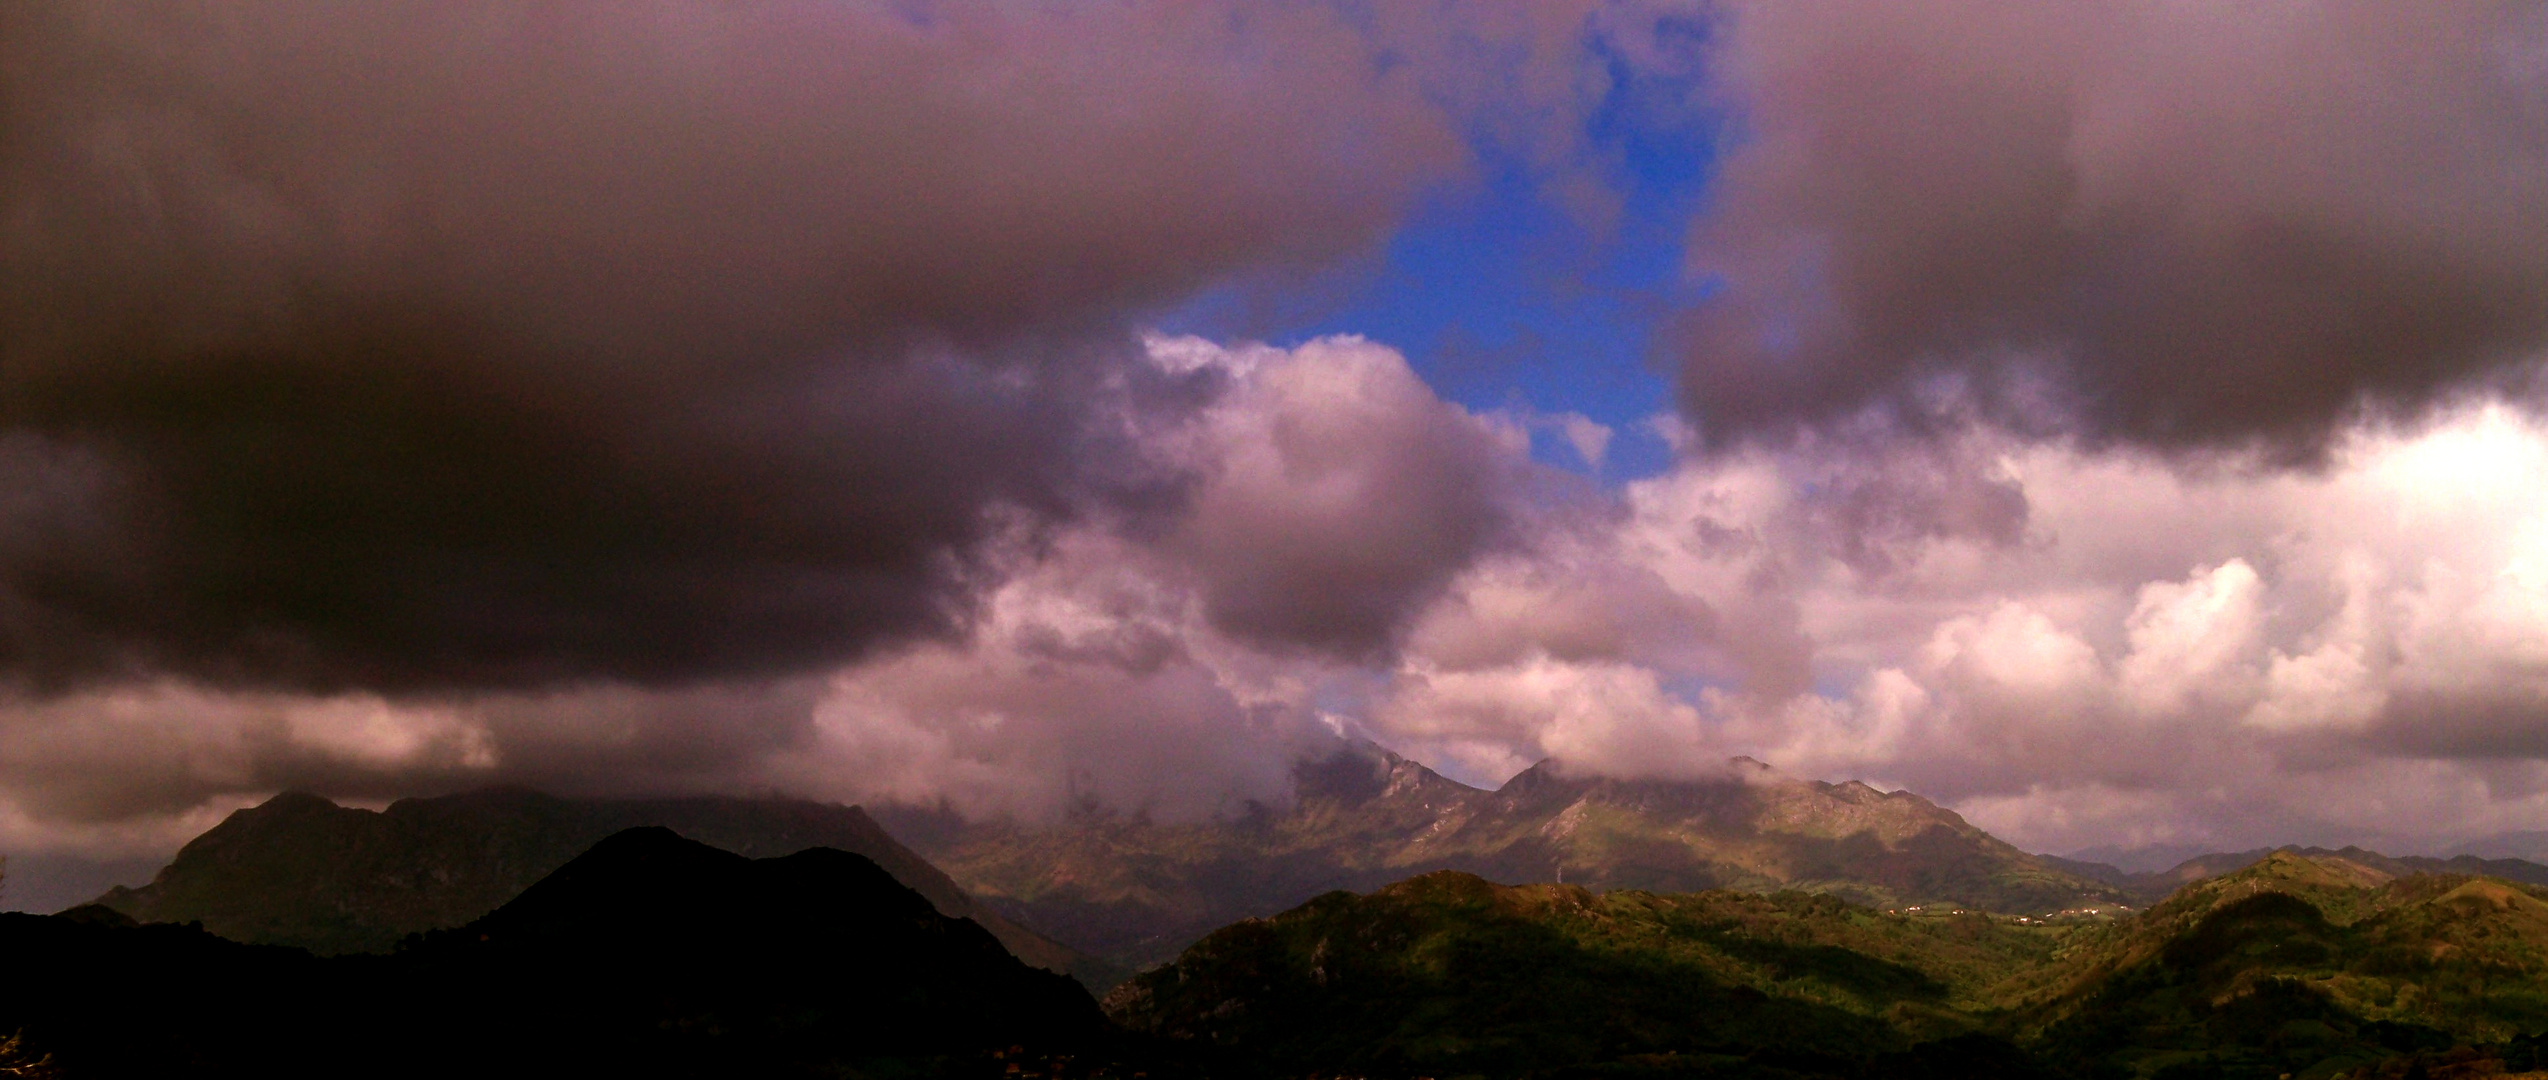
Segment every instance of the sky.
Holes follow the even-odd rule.
[[[508,782],[573,793],[777,792],[1044,820],[1085,802],[1188,818],[1286,798],[1292,763],[1367,738],[1481,786],[1547,758],[1583,775],[1706,779],[1743,754],[1795,775],[1916,790],[2029,850],[2356,842],[2412,853],[2548,823],[2548,4],[1652,0],[985,3],[931,0],[105,3],[0,9],[0,851],[23,857],[147,861],[238,808],[290,788],[366,803]]]

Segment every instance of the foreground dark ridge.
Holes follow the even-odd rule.
[[[982,907],[950,878],[895,840],[857,807],[775,798],[567,799],[519,789],[492,789],[455,795],[400,800],[381,812],[341,807],[315,794],[287,793],[231,816],[187,845],[147,886],[111,890],[95,902],[143,922],[198,922],[217,935],[241,942],[296,946],[324,954],[386,952],[408,934],[458,926],[492,911],[607,836],[637,826],[660,826],[719,849],[758,858],[821,847],[861,854],[928,899],[942,915],[975,920],[1023,960],[1048,970],[1067,971],[1077,958],[1071,951]]]
[[[2186,887],[2142,914],[2062,917],[1888,912],[1813,893],[1591,891],[1574,885],[1503,886],[1456,871],[1425,874],[1364,895],[1333,892],[1274,917],[1233,923],[1109,995],[1106,1020],[1075,982],[1019,963],[974,923],[947,918],[866,858],[825,849],[753,861],[651,828],[612,836],[483,919],[408,940],[395,954],[335,956],[229,942],[190,926],[140,925],[97,906],[55,917],[0,915],[0,1029],[24,1033],[3,1055],[52,1056],[64,1076],[1108,1076],[1278,1078],[1469,1076],[1856,1080],[1978,1077],[2086,1080],[2473,1078],[2541,1066],[2548,1027],[2548,889],[2465,875],[2395,874],[2357,861],[2283,853]]]
[[[54,1055],[64,1077],[246,1076],[635,1076],[998,1075],[991,1053],[1022,1045],[1044,1055],[1103,1056],[1111,1036],[1088,993],[1068,978],[1021,964],[975,923],[947,917],[866,857],[823,848],[756,861],[682,838],[660,827],[615,833],[480,920],[408,941],[395,954],[318,957],[301,950],[233,943],[188,926],[138,925],[96,906],[59,916],[0,915],[0,954],[9,957],[9,978],[0,981],[0,1029],[22,1031],[29,1051]]]
[[[2125,902],[2125,892],[2019,850],[1913,793],[1793,779],[1750,759],[1736,759],[1721,778],[1698,781],[1634,781],[1572,776],[1545,762],[1492,791],[1467,787],[1376,746],[1360,744],[1295,770],[1297,802],[1283,811],[1259,807],[1234,820],[1180,825],[1092,810],[1050,829],[964,821],[947,812],[879,807],[880,821],[984,900],[1080,949],[1135,967],[1158,962],[1209,930],[1238,919],[1271,914],[1332,889],[1365,890],[1429,870],[1454,869],[1504,883],[1559,881],[1595,889],[1813,891],[1881,908],[1937,904],[2033,914]]]

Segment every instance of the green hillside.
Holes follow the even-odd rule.
[[[2536,1061],[2548,1008],[2548,890],[2478,876],[2390,873],[2349,860],[2276,853],[2247,868],[2192,884],[2145,913],[2113,919],[1903,914],[1809,894],[1593,892],[1570,886],[1501,887],[1462,873],[1425,875],[1363,895],[1332,893],[1274,917],[1231,925],[1113,992],[1106,1007],[1124,1025],[1268,1063],[1273,1076],[1329,1070],[1375,1075],[1659,1075],[1722,1076],[2065,1075],[2083,1078],[2327,1077],[2405,1073],[2401,1063],[2458,1054],[2454,1076]],[[1997,1062],[1982,1070],[1927,1072],[1949,1045],[1955,1058]]]
[[[1132,1029],[1209,1044],[1283,1072],[1522,1075],[1601,1062],[1618,1069],[1739,1065],[1767,1054],[1796,1062],[1848,1062],[1871,1053],[1901,1052],[1926,1039],[1972,1033],[1991,986],[2048,957],[2054,933],[1975,915],[1932,919],[1889,916],[1824,895],[1591,893],[1576,886],[1500,887],[1471,875],[1438,871],[1366,895],[1330,894],[1274,918],[1240,923],[1205,938],[1173,964],[1138,976],[1107,998],[1109,1014]]]
[[[2189,886],[2137,919],[2082,933],[2056,969],[2059,985],[2022,1012],[2021,1031],[2073,1061],[2096,1061],[2142,1073],[2325,1076],[2410,1050],[2501,1044],[2548,1027],[2548,890],[2498,879],[2444,874],[2393,875],[2350,860],[2275,852],[2251,867]]]

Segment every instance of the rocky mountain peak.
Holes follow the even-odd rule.
[[[1377,745],[1357,742],[1296,765],[1294,806],[1238,821],[1036,826],[990,821],[955,830],[905,831],[967,888],[1082,949],[1137,968],[1216,926],[1272,912],[1334,889],[1365,890],[1429,871],[1456,870],[1505,884],[1556,883],[1599,890],[1805,889],[1887,906],[1942,902],[2006,912],[2036,912],[2115,901],[2121,894],[1999,841],[1925,799],[1856,782],[1829,783],[1790,777],[1755,759],[1734,759],[1723,771],[1690,779],[1626,779],[1574,772],[1556,760],[1539,761],[1491,791],[1465,786]]]

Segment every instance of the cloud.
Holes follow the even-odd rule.
[[[11,8],[0,27],[0,352],[0,674],[52,689],[166,675],[230,685],[395,692],[530,688],[601,678],[654,684],[815,670],[878,646],[961,628],[979,548],[1003,513],[1063,522],[1087,511],[1173,503],[1178,481],[1138,460],[1116,417],[1127,410],[1193,408],[1196,394],[1142,362],[1126,320],[1235,274],[1302,273],[1374,242],[1415,190],[1457,171],[1465,151],[1362,33],[1319,10],[1139,3],[1022,7],[984,3],[540,4],[469,0],[349,7],[312,3]]]
[[[1601,424],[1579,413],[1567,413],[1556,418],[1561,434],[1585,465],[1596,470],[1602,467],[1615,431],[1608,426]]]
[[[1438,399],[1394,350],[1351,337],[1315,340],[1286,355],[1269,349],[1228,354],[1194,341],[1161,341],[1152,347],[1185,359],[1209,351],[1211,368],[1235,376],[1234,389],[1202,417],[1197,428],[1170,436],[1200,477],[1189,512],[1163,542],[1179,564],[1199,579],[1205,608],[1217,629],[1263,644],[1302,646],[1359,658],[1382,654],[1410,611],[1439,591],[1451,575],[1496,543],[1511,517],[1519,473],[1514,461],[1528,439]]]
[[[1077,532],[1024,568],[991,596],[988,615],[967,642],[920,644],[834,674],[813,713],[813,742],[771,764],[793,787],[848,799],[948,804],[972,816],[1007,815],[1040,821],[1091,804],[1179,820],[1238,810],[1248,798],[1276,804],[1288,798],[1289,763],[1309,743],[1332,738],[1305,707],[1265,690],[1210,627],[1197,595],[1139,570],[1146,556],[1098,532]]]
[[[2020,808],[2135,799],[2152,824],[2242,843],[2284,839],[2276,830],[2418,842],[2536,813],[2534,767],[2548,719],[2548,664],[2539,663],[2540,583],[2528,573],[2548,510],[2536,491],[2548,472],[2548,430],[2502,405],[2455,410],[2412,430],[2357,429],[2338,444],[2323,475],[2243,468],[2188,473],[2145,458],[2042,443],[2003,443],[2006,475],[2026,493],[2028,542],[1983,553],[1973,538],[1938,538],[1886,580],[1870,583],[1842,561],[1791,560],[1788,572],[1822,687],[1775,709],[1726,702],[1715,718],[1772,760],[1816,774],[1883,776],[1933,796],[2002,807],[1992,824],[2038,843],[2084,842],[2127,824],[2107,817],[2067,834]],[[2386,817],[2329,795],[2347,775],[2422,786],[2390,793],[2407,804],[2468,783],[2496,791],[2460,817],[2399,811]],[[2247,806],[2234,815],[2213,804],[2223,797]]]
[[[1486,157],[1519,165],[1545,202],[1598,234],[1617,229],[1623,209],[1620,152],[1601,133],[1603,122],[1629,116],[1695,136],[1703,41],[1709,24],[1710,0],[1550,0],[1520,5],[1484,0],[1434,0],[1428,3],[1354,5],[1355,13],[1432,101],[1441,102]]]
[[[1667,691],[1655,669],[1612,661],[1566,661],[1535,654],[1515,664],[1489,669],[1442,671],[1418,664],[1400,673],[1399,686],[1371,717],[1372,726],[1412,752],[1442,763],[1451,774],[1495,784],[1545,757],[1571,769],[1626,778],[1662,777],[1680,779],[1721,775],[1732,755],[1698,708]]]
[[[369,800],[504,782],[569,792],[789,791],[850,800],[943,801],[967,813],[1049,819],[1090,802],[1184,819],[1287,798],[1291,761],[1336,740],[1319,702],[1348,700],[1465,568],[1500,551],[1529,490],[1555,476],[1530,463],[1518,421],[1470,413],[1431,394],[1396,351],[1355,338],[1320,339],[1289,350],[1154,335],[1136,363],[1196,403],[1177,409],[1124,408],[1103,414],[1147,465],[1179,478],[1186,493],[1160,506],[1102,507],[1060,523],[1017,512],[992,521],[967,579],[974,603],[960,634],[899,642],[804,673],[732,676],[661,686],[595,679],[555,686],[402,693],[243,688],[171,678],[0,701],[0,821],[57,822],[60,836],[296,786]]]
[[[2373,6],[1736,5],[1708,26],[1674,3],[1334,10],[1317,5],[543,4],[373,5],[109,5],[0,11],[0,843],[136,851],[284,786],[370,800],[505,781],[578,792],[785,791],[1047,819],[1088,803],[1183,818],[1284,798],[1291,759],[1358,733],[1487,783],[1545,756],[1587,773],[1698,778],[1747,753],[1802,774],[1909,786],[2039,848],[2109,841],[2440,840],[2548,821],[2548,434],[2514,386],[2547,338],[2545,23],[2511,4],[2405,16]],[[1533,435],[1553,433],[1598,473],[1612,430],[1578,414],[1446,403],[1393,348],[1346,335],[1281,348],[1135,331],[1203,290],[1302,276],[1374,249],[1408,203],[1479,155],[1505,156],[1582,223],[1616,213],[1600,117],[1651,107],[1688,119],[1699,57],[1740,127],[1692,239],[1712,297],[1667,336],[1689,408],[1655,423],[1683,455],[1666,473],[1611,488],[1531,460]]]
[[[509,782],[568,792],[670,792],[751,788],[769,755],[810,740],[809,716],[818,688],[799,679],[654,690],[610,685],[439,698],[394,698],[363,691],[329,694],[223,689],[163,679],[40,698],[18,697],[0,707],[0,816],[81,829],[187,813],[210,803],[232,805],[281,790],[316,790],[341,798],[384,801],[402,795]]]
[[[995,523],[976,560],[974,613],[960,634],[900,642],[813,672],[650,687],[620,683],[406,695],[226,688],[174,679],[15,700],[0,717],[0,822],[46,844],[93,844],[289,785],[367,799],[508,780],[570,791],[786,790],[848,800],[944,801],[967,814],[1047,819],[1089,803],[1183,819],[1286,798],[1289,762],[1346,734],[1373,737],[1476,783],[1494,783],[1544,756],[1583,773],[1695,779],[1746,753],[1798,774],[1910,787],[2040,850],[2134,840],[2241,846],[2298,839],[2436,848],[2472,834],[2548,821],[2548,574],[2548,427],[2507,405],[2463,406],[2410,426],[2353,428],[2312,473],[2230,462],[2194,467],[2138,452],[1977,428],[1906,444],[1838,438],[1684,459],[1673,471],[1607,493],[1528,458],[1528,416],[1472,415],[1425,392],[1393,350],[1353,338],[1284,349],[1154,336],[1142,362],[1201,405],[1114,413],[1146,460],[1189,484],[1181,499],[1055,523],[1020,514]],[[1369,576],[1346,609],[1375,629],[1362,641],[1278,631],[1340,622],[1334,597],[1267,590],[1286,618],[1231,619],[1226,589],[1251,565],[1316,582]],[[1334,539],[1358,536],[1387,547],[1385,560]]]
[[[2315,473],[2237,462],[2194,467],[2139,452],[1977,428],[1907,444],[1833,438],[1687,458],[1670,474],[1630,484],[1607,512],[1536,515],[1524,540],[1463,570],[1416,622],[1395,664],[1349,715],[1358,731],[1490,784],[1543,756],[1580,770],[1625,776],[1709,776],[1738,753],[1811,777],[1869,779],[1948,801],[2017,841],[2056,851],[2120,839],[2245,845],[2301,839],[2435,848],[2488,829],[2535,827],[2548,813],[2548,776],[2537,763],[2548,732],[2548,625],[2539,546],[2548,528],[2548,427],[2502,404],[2449,409],[2412,426],[2351,428]],[[2345,798],[2348,785],[2384,785],[2377,798]]]
[[[1355,337],[1318,339],[1289,350],[1153,335],[1148,354],[1164,370],[1224,381],[1211,406],[1144,432],[1142,443],[1198,478],[1176,514],[1147,530],[1088,525],[1003,549],[1005,573],[965,641],[917,645],[837,672],[815,716],[816,742],[777,766],[797,784],[854,798],[945,800],[970,813],[1048,818],[1085,800],[1175,818],[1234,811],[1246,801],[1285,802],[1293,759],[1335,744],[1327,705],[1361,699],[1373,667],[1404,650],[1413,624],[1467,568],[1508,550],[1529,491],[1548,474],[1529,463],[1527,437],[1508,420],[1472,414],[1433,395],[1396,351]]]
[[[1930,0],[1913,4],[1743,3],[1728,6],[1711,60],[1740,131],[1693,236],[1695,269],[1722,282],[1722,292],[1682,323],[1677,347],[1684,401],[1712,445],[1848,420],[1870,409],[1919,425],[1979,416],[2000,426],[2170,448],[2267,446],[2288,457],[2314,455],[2365,409],[2412,416],[2425,404],[2539,359],[2548,336],[2548,181],[2548,20],[2536,5],[2509,0],[2412,11],[2375,3],[2018,5]]]

